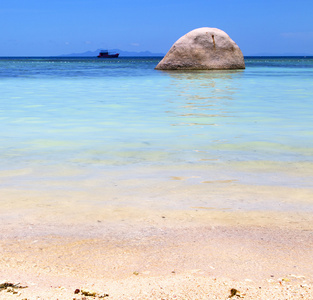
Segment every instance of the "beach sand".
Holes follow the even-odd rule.
[[[313,299],[313,218],[311,213],[277,212],[233,212],[204,209],[184,210],[139,210],[134,208],[108,207],[96,210],[77,206],[68,211],[54,215],[54,219],[49,219],[45,206],[30,213],[24,206],[10,213],[1,212],[0,243],[0,282],[20,284],[16,287],[3,288],[0,292],[0,299],[99,299],[103,297],[107,299],[225,299],[229,298],[237,299]]]

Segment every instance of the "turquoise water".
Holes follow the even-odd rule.
[[[160,182],[173,180],[172,176],[190,177],[188,185],[196,185],[206,181],[226,182],[257,186],[272,186],[313,190],[313,58],[246,58],[246,69],[241,71],[169,72],[153,70],[161,58],[125,58],[104,60],[89,58],[0,58],[0,124],[1,128],[0,143],[0,188],[58,190],[73,188],[81,188],[88,179],[94,188],[100,175],[107,174],[107,180],[159,178]],[[306,199],[306,209],[312,208],[312,202]],[[135,171],[145,169],[142,173]],[[147,180],[145,187],[150,186]]]

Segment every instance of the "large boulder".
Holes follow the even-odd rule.
[[[186,34],[177,40],[165,56],[155,68],[159,70],[210,70],[233,69],[245,69],[245,64],[243,55],[237,44],[222,30],[215,28],[202,27],[191,31]]]

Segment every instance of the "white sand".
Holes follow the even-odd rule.
[[[313,277],[312,273],[313,239],[312,223],[307,223],[304,215],[294,215],[293,221],[298,225],[293,225],[284,218],[280,220],[286,226],[264,225],[261,217],[238,215],[240,219],[236,221],[236,214],[229,215],[228,224],[219,225],[215,219],[200,222],[186,220],[182,222],[177,215],[163,212],[157,219],[156,215],[138,220],[112,221],[97,220],[73,225],[64,223],[56,224],[26,223],[14,224],[6,231],[2,225],[0,232],[1,236],[0,280],[29,286],[23,289],[15,289],[18,294],[5,290],[0,291],[0,299],[99,299],[74,293],[75,289],[85,289],[100,294],[109,294],[108,299],[227,299],[232,288],[236,288],[244,299],[313,299]]]

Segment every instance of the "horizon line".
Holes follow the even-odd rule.
[[[79,57],[92,58],[97,56],[84,56],[69,54],[65,54],[63,55],[30,55],[24,56],[14,55],[12,56],[0,55],[0,58],[7,58],[11,57],[22,58],[41,57],[68,57],[75,58]],[[244,57],[313,57],[313,54],[258,54],[254,55],[249,54],[251,55],[244,55]],[[123,55],[118,57],[118,58],[125,57],[162,57],[166,55],[165,53],[164,55],[160,55],[140,56],[133,56],[131,55],[127,56]],[[144,51],[143,51],[141,52],[146,52]]]

